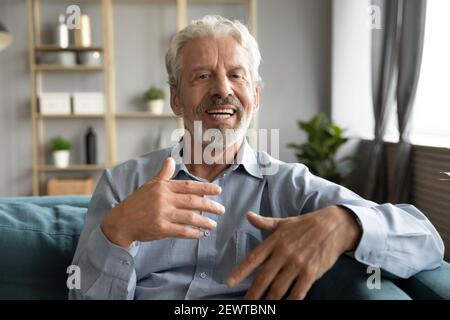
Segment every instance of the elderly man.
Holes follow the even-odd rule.
[[[92,197],[85,224],[73,262],[81,268],[81,288],[70,291],[69,298],[118,299],[183,299],[232,298],[303,299],[313,284],[344,254],[351,255],[362,264],[379,266],[383,270],[400,277],[409,277],[419,271],[438,267],[443,259],[443,243],[435,229],[422,213],[410,205],[377,204],[363,199],[345,188],[312,175],[304,165],[283,163],[262,152],[252,150],[245,138],[246,130],[259,105],[259,73],[260,55],[256,41],[242,24],[216,16],[208,16],[192,23],[175,35],[166,56],[166,63],[171,93],[171,106],[175,114],[183,117],[187,133],[180,143],[172,148],[157,151],[137,157],[104,172]],[[193,161],[199,148],[203,155],[209,146],[197,132],[216,129],[224,138],[214,137],[210,160]],[[275,164],[278,169],[270,173],[263,169]],[[175,149],[183,156],[177,162]]]

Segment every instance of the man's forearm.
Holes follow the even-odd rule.
[[[91,234],[78,259],[72,262],[80,268],[81,282],[81,288],[69,290],[69,299],[128,299],[133,297],[136,284],[136,278],[135,274],[133,252],[129,252],[109,241],[102,232],[100,228],[95,228]]]

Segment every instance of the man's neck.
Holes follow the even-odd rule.
[[[204,163],[204,157],[202,157],[202,163],[197,165],[194,161],[190,161],[190,164],[186,164],[186,168],[188,169],[190,173],[200,178],[207,179],[208,181],[212,181],[224,171],[228,168],[233,164],[237,154],[239,150],[242,146],[245,138],[241,138],[240,140],[231,146],[225,149],[216,149],[212,154],[213,158],[217,161],[211,164]],[[202,155],[205,155],[205,150],[206,146],[202,146]],[[194,153],[194,146],[190,145],[192,156]]]

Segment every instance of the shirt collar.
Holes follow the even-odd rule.
[[[246,171],[253,176],[257,178],[263,179],[263,176],[261,172],[261,168],[257,158],[256,153],[245,138],[244,141],[237,155],[236,159],[237,164],[243,166]]]
[[[255,152],[246,139],[244,139],[243,143],[238,152],[236,158],[235,164],[232,165],[231,168],[233,170],[239,167],[243,167],[247,173],[259,179],[263,179],[262,171]],[[182,140],[172,148],[171,156],[174,157],[176,165],[174,176],[178,175],[180,171],[184,171],[186,174],[190,174],[185,165],[183,161],[182,152],[184,145],[183,140]]]

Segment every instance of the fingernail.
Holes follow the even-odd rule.
[[[210,224],[214,227],[212,228],[216,228],[217,226],[217,222],[211,219],[209,219]]]
[[[228,287],[233,287],[235,284],[235,279],[231,277],[227,279],[226,283]]]

